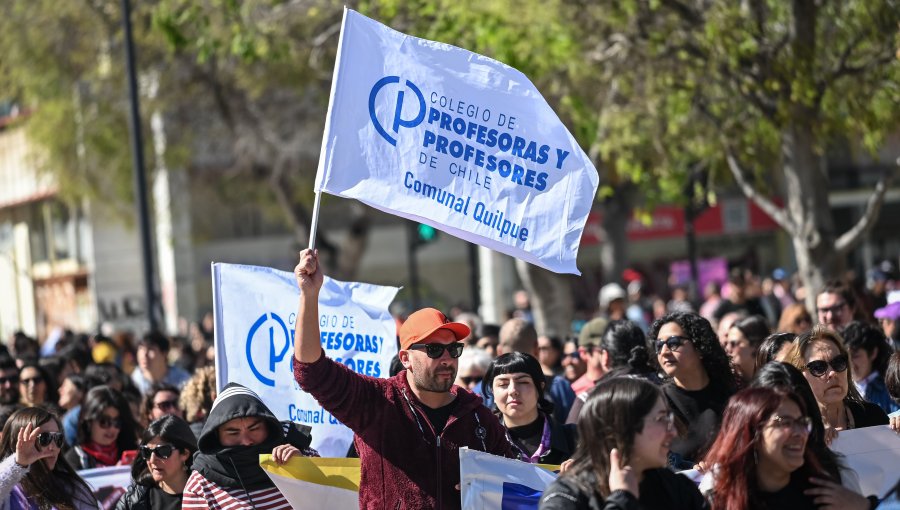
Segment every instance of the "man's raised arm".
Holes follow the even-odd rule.
[[[301,293],[296,325],[294,355],[301,362],[310,363],[319,359],[322,354],[318,321],[318,302],[319,292],[323,283],[323,273],[318,264],[318,251],[307,249],[300,252],[300,260],[295,268],[294,273]]]

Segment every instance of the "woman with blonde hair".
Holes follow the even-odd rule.
[[[180,408],[184,410],[184,419],[189,423],[192,430],[198,439],[217,395],[215,366],[207,366],[197,370],[193,376],[182,388],[179,401]]]

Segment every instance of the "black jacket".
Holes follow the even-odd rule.
[[[854,428],[861,428],[873,426],[889,424],[889,419],[886,413],[877,405],[868,401],[860,402],[845,400],[847,407],[852,415],[854,422]]]
[[[296,447],[305,455],[318,454],[308,449],[311,442],[310,427],[300,426],[291,422],[280,422],[254,392],[237,383],[229,383],[217,397],[202,430],[198,442],[198,450],[194,455],[192,468],[210,481],[217,484],[224,489],[233,488],[242,488],[246,490],[255,490],[274,486],[272,482],[259,465],[258,454],[269,454],[276,445],[290,444]],[[258,417],[264,421],[268,429],[268,437],[263,443],[252,446],[237,446],[225,447],[219,441],[217,428],[234,418]]]
[[[132,483],[125,494],[120,498],[114,510],[150,510],[149,492],[149,488],[143,485],[136,483]]]
[[[563,476],[554,481],[544,492],[540,502],[539,510],[661,510],[665,509],[692,510],[707,510],[710,506],[692,481],[682,475],[678,475],[665,468],[646,470],[639,489],[641,495],[640,500],[627,491],[615,491],[605,500],[593,489],[587,492],[580,488],[571,478]],[[592,474],[588,474],[588,485],[592,488],[597,486]]]

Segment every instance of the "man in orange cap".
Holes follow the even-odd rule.
[[[435,508],[460,509],[458,448],[466,447],[514,458],[512,447],[500,422],[482,403],[481,398],[454,384],[459,358],[465,346],[461,341],[470,334],[466,324],[450,322],[439,310],[428,308],[413,312],[399,329],[400,347],[399,358],[405,369],[387,380],[360,375],[324,356],[320,341],[318,297],[324,278],[315,251],[304,250],[294,272],[301,291],[296,332],[294,370],[295,378],[303,390],[311,394],[321,406],[354,431],[354,443],[362,464],[358,503],[364,509]]]

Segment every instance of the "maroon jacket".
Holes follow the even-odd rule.
[[[423,405],[411,390],[404,371],[389,379],[381,379],[360,375],[323,355],[314,363],[303,363],[294,359],[294,376],[303,390],[309,393],[329,412],[355,432],[354,441],[361,460],[361,475],[359,497],[360,508],[365,510],[384,509],[389,510],[460,509],[460,492],[454,487],[460,483],[459,447],[467,447],[508,457],[516,457],[500,422],[482,403],[481,398],[454,385],[450,391],[456,395],[456,405],[442,433],[438,437],[422,409]]]

